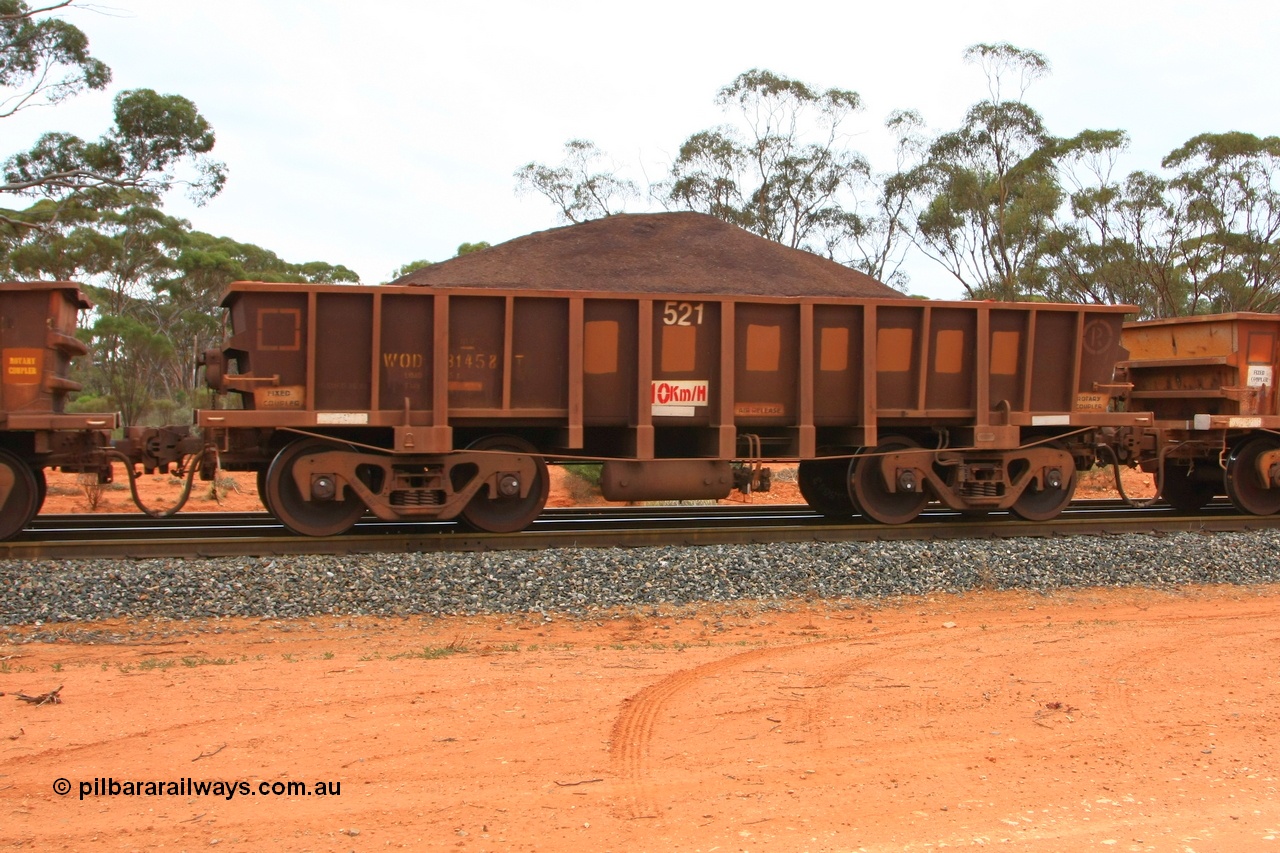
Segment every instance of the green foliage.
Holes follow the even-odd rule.
[[[392,276],[393,281],[425,267],[432,265],[433,261],[422,259],[405,264],[393,271]],[[459,245],[454,257],[458,257],[491,248],[492,244],[486,241],[466,242]]]
[[[565,158],[559,166],[553,167],[531,161],[516,171],[517,191],[522,193],[535,192],[542,195],[552,202],[561,218],[566,222],[577,223],[621,212],[627,200],[637,197],[639,193],[635,183],[614,174],[616,167],[610,167],[610,171],[601,171],[601,162],[606,156],[592,141],[575,139],[564,143]]]
[[[1072,301],[1125,302],[1140,306],[1143,316],[1158,317],[1221,311],[1273,311],[1280,307],[1280,251],[1276,248],[1280,221],[1279,140],[1238,132],[1198,135],[1171,153],[1162,162],[1168,177],[1137,171],[1122,181],[1111,179],[1107,165],[1126,140],[1116,131],[1117,137],[1067,140],[1076,164],[1087,163],[1091,181],[1082,181],[1074,169],[1063,172],[1074,182],[1070,216],[1061,221],[1046,254],[1053,296]]]
[[[572,476],[584,482],[593,487],[599,487],[602,473],[602,465],[595,463],[571,463],[562,466],[564,470]]]
[[[410,262],[405,264],[393,271],[391,276],[392,280],[397,279],[428,266],[435,262],[421,258],[420,260]]]
[[[1280,190],[1280,137],[1262,137],[1240,132],[1198,135],[1168,155],[1161,166],[1175,172],[1166,185],[1175,213],[1173,225],[1189,290],[1189,311],[1276,311],[1280,306]]]
[[[271,251],[255,245],[199,232],[188,232],[175,261],[176,270],[181,273],[180,283],[204,292],[220,290],[233,281],[246,280],[274,282],[339,283],[359,283],[358,275],[347,267],[319,261],[296,263],[287,262]]]
[[[925,161],[909,178],[918,197],[915,219],[919,247],[946,268],[972,298],[1016,299],[1039,290],[1040,258],[1055,215],[1063,201],[1054,161],[1055,143],[1038,112],[1020,100],[1030,82],[1047,71],[1048,64],[1040,54],[1005,45],[977,45],[966,50],[966,59],[983,67],[991,97],[970,107],[960,128],[939,135],[929,147]],[[1017,100],[1003,98],[1008,76],[1019,78]]]
[[[0,118],[8,117],[26,107],[56,104],[86,89],[102,90],[111,80],[110,68],[89,54],[88,39],[82,31],[56,16],[37,19],[36,15],[72,5],[72,1],[54,2],[33,11],[24,0],[0,0],[0,88],[12,91],[0,105]]]
[[[216,142],[212,128],[190,99],[143,88],[119,92],[113,100],[113,126],[94,141],[60,131],[45,132],[28,148],[4,159],[0,196],[46,201],[27,210],[0,210],[0,249],[11,248],[25,230],[42,231],[66,216],[81,221],[86,211],[120,210],[142,204],[157,207],[163,195],[176,186],[185,186],[191,198],[200,204],[221,192],[226,176],[224,165],[208,156]],[[90,55],[88,37],[74,25],[49,14],[73,5],[74,0],[65,0],[34,9],[23,0],[0,0],[0,119],[31,106],[57,104],[86,89],[104,89],[112,79],[109,67]]]
[[[870,166],[863,156],[838,145],[844,121],[862,106],[858,93],[839,89],[820,90],[767,70],[751,69],[720,90],[715,103],[736,110],[740,124],[698,131],[681,145],[667,182],[660,188],[674,206],[705,212],[787,246],[828,254],[845,237],[867,227],[848,198],[870,182]]]
[[[29,150],[12,155],[4,164],[4,183],[0,185],[0,193],[35,196],[66,201],[90,195],[97,206],[125,204],[130,196],[103,192],[109,190],[132,190],[143,193],[154,202],[177,183],[185,185],[194,201],[202,203],[220,192],[225,182],[225,166],[205,156],[214,147],[214,132],[190,101],[178,95],[161,95],[146,88],[121,93],[114,101],[115,126],[96,141],[85,141],[70,133],[46,132]],[[186,165],[192,174],[179,178],[178,169]]]
[[[151,404],[161,382],[161,375],[173,356],[173,346],[169,338],[135,316],[106,314],[98,317],[91,328],[95,354],[95,366],[107,396],[118,408],[125,424],[137,424]]]
[[[81,393],[73,400],[67,403],[66,408],[67,413],[91,413],[109,411],[113,409],[112,401],[105,396],[91,393]]]
[[[1046,57],[1036,51],[1018,47],[1006,42],[993,44],[981,43],[969,46],[964,52],[964,60],[981,68],[988,81],[988,90],[991,103],[1000,103],[1006,100],[1005,92],[1012,78],[1016,78],[1018,91],[1016,99],[1020,100],[1034,81],[1049,74],[1051,67]]]

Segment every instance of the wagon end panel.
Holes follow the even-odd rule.
[[[1128,359],[1128,353],[1124,346],[1122,329],[1125,315],[1115,310],[1103,311],[1093,307],[1081,308],[1078,348],[1078,370],[1072,411],[1105,413],[1111,406],[1113,398],[1127,390],[1123,385],[1117,383],[1117,365]]]
[[[1252,313],[1236,313],[1128,323],[1122,332],[1129,356],[1126,366],[1134,386],[1133,398],[1146,401],[1162,421],[1194,421],[1197,416],[1224,429],[1228,418],[1277,418],[1280,408],[1274,388],[1280,351],[1280,316]],[[1278,424],[1264,421],[1268,429]]]
[[[310,340],[310,323],[308,291],[300,286],[246,289],[233,287],[222,303],[229,311],[230,335],[222,350],[223,361],[215,375],[206,374],[209,382],[218,391],[237,392],[244,410],[294,412],[308,408],[307,366]]]
[[[88,353],[88,349],[75,335],[79,309],[88,306],[77,285],[68,282],[0,283],[0,413],[59,414],[64,413],[68,394],[79,391],[82,385],[69,378],[73,359]]]

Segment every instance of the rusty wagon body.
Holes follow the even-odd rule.
[[[88,349],[75,335],[79,311],[91,307],[77,284],[69,282],[0,283],[0,540],[17,533],[38,512],[46,489],[44,468],[55,466],[71,470],[103,471],[103,450],[111,446],[111,431],[120,425],[116,413],[70,413],[66,411],[68,395],[82,388],[71,376],[72,359],[87,354]]]
[[[605,497],[620,500],[713,498],[760,486],[765,461],[800,460],[800,487],[814,508],[831,515],[865,514],[884,522],[907,522],[932,498],[965,512],[1007,508],[1027,518],[1050,518],[1069,501],[1076,471],[1094,463],[1096,429],[1147,423],[1146,415],[1110,411],[1114,365],[1124,357],[1120,336],[1125,307],[839,298],[613,293],[485,288],[362,287],[242,282],[228,291],[229,337],[222,350],[205,354],[207,384],[231,396],[232,406],[198,412],[198,423],[228,469],[257,470],[268,507],[296,532],[325,535],[345,529],[366,509],[383,518],[461,518],[478,529],[522,530],[546,502],[546,461],[599,460]]]
[[[1231,313],[1128,323],[1123,330],[1123,341],[1130,355],[1119,367],[1134,387],[1129,395],[1133,405],[1152,411],[1156,421],[1145,434],[1147,468],[1159,475],[1162,496],[1174,506],[1187,512],[1199,509],[1216,495],[1227,495],[1240,510],[1260,515],[1280,512],[1280,403],[1274,387],[1280,348],[1280,315],[1253,313]]]

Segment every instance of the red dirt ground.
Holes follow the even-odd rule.
[[[1228,851],[1273,849],[1280,838],[1280,772],[1272,746],[1280,697],[1280,586],[935,595],[876,602],[843,601],[620,611],[585,620],[527,617],[134,620],[18,628],[0,650],[0,785],[6,810],[3,838],[12,849],[372,851],[387,849],[482,851],[915,851],[1007,845],[1016,850]],[[271,785],[290,782],[333,793],[271,795]],[[60,705],[15,700],[60,689]],[[192,793],[195,783],[228,786],[215,794]],[[61,640],[19,642],[37,630]]]
[[[749,603],[666,612],[622,612],[587,621],[515,617],[372,619],[146,621],[60,626],[97,641],[0,645],[0,773],[6,847],[25,850],[182,850],[913,851],[1006,845],[1015,850],[1237,851],[1273,849],[1280,835],[1275,738],[1280,640],[1280,587],[940,595],[881,602],[794,603],[779,612]],[[93,796],[93,781],[230,784],[234,795]],[[338,794],[269,796],[271,784],[293,781]],[[33,705],[13,699],[61,687],[62,704]]]

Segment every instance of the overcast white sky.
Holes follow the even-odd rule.
[[[4,156],[25,147],[43,130],[65,130],[95,137],[109,125],[111,96],[124,88],[146,87],[191,98],[217,130],[216,156],[230,167],[226,191],[201,209],[174,198],[169,209],[190,219],[195,228],[263,246],[294,262],[321,260],[352,266],[366,284],[385,282],[399,265],[421,258],[445,260],[461,242],[502,241],[560,224],[546,200],[515,194],[513,172],[529,160],[557,164],[565,141],[577,137],[596,141],[637,184],[659,179],[687,135],[724,121],[713,95],[742,71],[758,66],[822,87],[854,89],[867,107],[851,125],[855,144],[880,170],[892,167],[880,125],[893,109],[917,109],[935,131],[955,128],[967,107],[986,95],[982,72],[961,62],[965,46],[1005,40],[1046,54],[1054,70],[1027,95],[1054,133],[1067,136],[1085,128],[1122,128],[1133,138],[1125,169],[1157,169],[1161,157],[1197,133],[1238,130],[1273,136],[1280,111],[1280,5],[1260,0],[1189,2],[974,0],[967,2],[667,2],[412,2],[408,0],[90,0],[96,7],[67,14],[90,38],[93,52],[114,69],[112,88],[51,110],[33,110],[5,122]],[[938,297],[960,296],[941,268],[913,263],[911,291]]]

